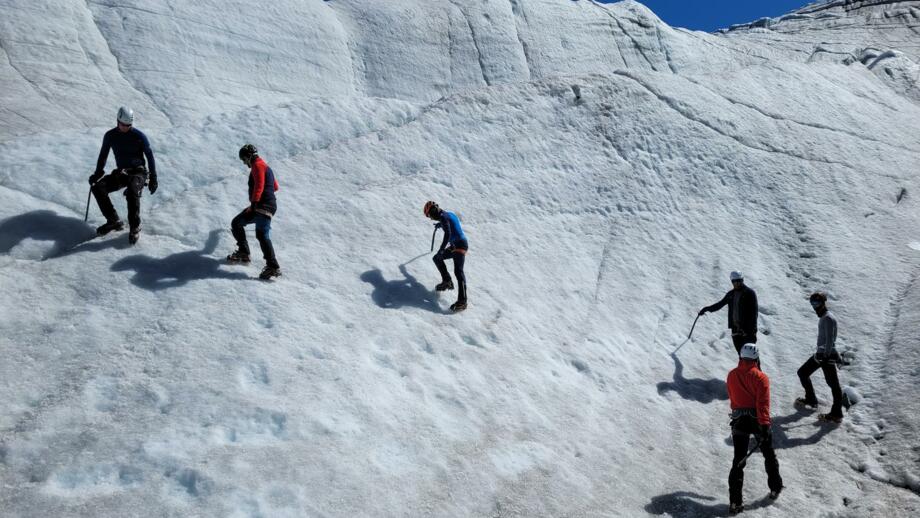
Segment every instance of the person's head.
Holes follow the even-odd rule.
[[[755,361],[759,361],[759,352],[756,344],[752,343],[748,343],[743,345],[740,351],[739,356],[741,360]]]
[[[821,315],[826,310],[826,306],[827,298],[826,294],[822,292],[815,292],[810,295],[809,300],[811,305],[817,314]]]
[[[251,167],[254,160],[259,156],[257,148],[251,144],[246,144],[240,148],[239,153],[239,158],[247,167]]]
[[[117,115],[117,126],[120,131],[124,133],[128,132],[132,128],[134,120],[134,113],[132,109],[123,106],[119,108]]]
[[[437,204],[433,201],[427,201],[424,206],[423,211],[426,217],[428,217],[433,220],[439,220],[441,216],[442,211]]]
[[[730,274],[730,280],[734,289],[740,289],[744,283],[744,279],[743,274],[739,271],[732,271]]]

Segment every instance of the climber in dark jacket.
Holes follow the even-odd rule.
[[[700,316],[708,312],[714,312],[719,310],[724,306],[728,305],[728,326],[732,332],[732,339],[734,347],[739,354],[742,346],[747,343],[757,343],[757,329],[758,307],[757,297],[755,291],[744,284],[742,272],[734,271],[729,275],[734,289],[727,292],[721,300],[710,306],[702,308],[699,312]]]

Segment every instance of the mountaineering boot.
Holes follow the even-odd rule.
[[[809,400],[803,397],[800,397],[795,399],[795,406],[803,408],[809,408],[813,410],[817,408],[818,404],[818,400]]]
[[[772,489],[769,494],[769,498],[772,500],[776,500],[782,491],[783,488],[779,488],[780,489],[773,491]]]
[[[729,505],[729,514],[732,515],[736,515],[742,512],[743,512],[744,508],[743,504],[733,503]]]
[[[450,310],[454,312],[458,312],[467,309],[467,302],[465,301],[458,301],[456,302],[450,306]]]
[[[266,266],[262,271],[259,278],[263,280],[268,280],[274,277],[279,277],[282,275],[281,272],[280,267],[274,266]]]
[[[453,282],[450,280],[448,280],[436,285],[435,290],[439,292],[442,291],[453,290],[454,288]]]
[[[238,250],[234,252],[227,256],[227,261],[231,264],[247,264],[251,261],[249,253],[242,251],[238,249]]]
[[[129,243],[132,244],[136,244],[139,238],[140,230],[139,226],[136,228],[132,228],[129,233]]]
[[[842,416],[835,416],[829,413],[825,414],[819,414],[818,418],[820,422],[821,421],[830,423],[835,424],[840,424],[842,421]]]
[[[120,220],[113,220],[115,221],[110,221],[100,226],[96,230],[97,236],[102,236],[107,234],[113,231],[120,231],[124,229],[124,223]]]

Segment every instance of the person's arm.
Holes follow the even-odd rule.
[[[253,191],[250,198],[251,207],[254,211],[256,203],[260,200],[263,193],[265,180],[266,170],[265,171],[266,166],[264,162],[259,161],[253,164],[251,171],[253,178]]]
[[[770,407],[770,386],[769,379],[766,375],[761,373],[758,378],[758,382],[756,390],[756,407],[758,423],[761,425],[771,426]]]
[[[95,171],[95,175],[100,177],[105,174],[104,168],[111,148],[111,144],[110,139],[108,131],[104,136],[102,144],[98,158],[96,167]]]
[[[449,242],[451,237],[452,229],[452,225],[449,218],[443,213],[440,222],[441,227],[444,235],[441,244],[439,248],[439,252],[444,250]]]
[[[714,312],[719,310],[727,304],[728,304],[730,296],[731,296],[731,292],[728,292],[721,300],[710,306],[705,307],[699,312],[702,314],[708,312]]]
[[[142,133],[142,140],[144,148],[144,151],[143,151],[147,161],[147,165],[150,177],[154,179],[157,177],[156,166],[154,156],[147,137]]]

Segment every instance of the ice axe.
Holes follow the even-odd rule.
[[[91,185],[88,193],[85,213],[84,222],[88,222],[88,214],[92,192],[92,188],[93,186]]]
[[[689,341],[692,336],[693,331],[698,320],[701,315],[699,314],[698,314],[694,321],[689,334],[688,335],[687,339],[678,346],[671,354],[673,355],[685,344]]]
[[[701,314],[698,314],[694,321],[690,331],[688,335],[688,341],[692,336],[692,334],[696,324]]]
[[[760,448],[762,440],[758,439],[754,446],[748,452],[734,467],[736,468],[744,464],[749,457]]]

